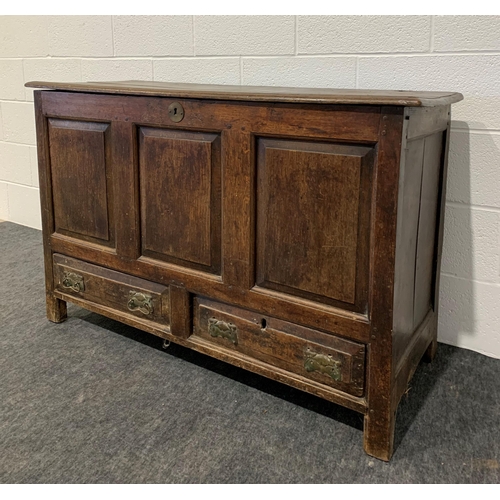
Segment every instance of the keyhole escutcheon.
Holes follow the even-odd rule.
[[[181,121],[184,117],[184,109],[180,103],[178,102],[174,102],[170,104],[168,108],[168,112],[169,116],[172,121],[177,123]]]

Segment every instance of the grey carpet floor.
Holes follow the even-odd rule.
[[[362,416],[301,392],[174,345],[163,352],[161,339],[70,305],[68,321],[56,326],[45,319],[41,232],[10,223],[0,223],[0,483],[476,483],[500,481],[500,362],[473,352],[440,344],[435,362],[420,365],[398,411],[395,456],[388,464],[366,456],[362,447]]]

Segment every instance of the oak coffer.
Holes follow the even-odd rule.
[[[99,83],[28,83],[35,91],[36,121],[44,243],[48,319],[57,323],[65,319],[67,301],[214,357],[316,395],[364,414],[364,446],[367,453],[387,461],[392,455],[396,408],[421,358],[435,356],[439,280],[451,104],[462,99],[459,93],[345,90],[204,85],[131,81]]]

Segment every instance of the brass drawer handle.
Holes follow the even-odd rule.
[[[336,381],[341,381],[342,379],[341,367],[342,365],[340,361],[333,359],[333,356],[317,353],[309,347],[305,351],[304,366],[306,371],[309,372],[318,371],[329,376]]]
[[[85,289],[83,276],[72,272],[64,272],[63,277],[62,283],[63,287],[71,289],[76,292],[83,292]]]
[[[136,311],[138,310],[145,315],[152,315],[154,310],[152,296],[148,295],[141,292],[129,291],[129,300],[127,306],[130,311]]]
[[[215,318],[210,318],[208,321],[208,328],[209,332],[212,337],[219,337],[224,338],[230,341],[236,346],[238,342],[237,335],[237,327],[233,323],[229,323]]]

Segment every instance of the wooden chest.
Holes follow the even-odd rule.
[[[387,461],[392,455],[396,408],[423,354],[432,359],[436,349],[437,306],[450,115],[450,105],[463,97],[456,93],[270,88],[128,82],[80,84],[31,82],[26,86],[45,89],[35,91],[36,119],[44,243],[48,318],[56,323],[65,319],[67,301],[363,413],[365,417],[364,442],[366,453]]]

